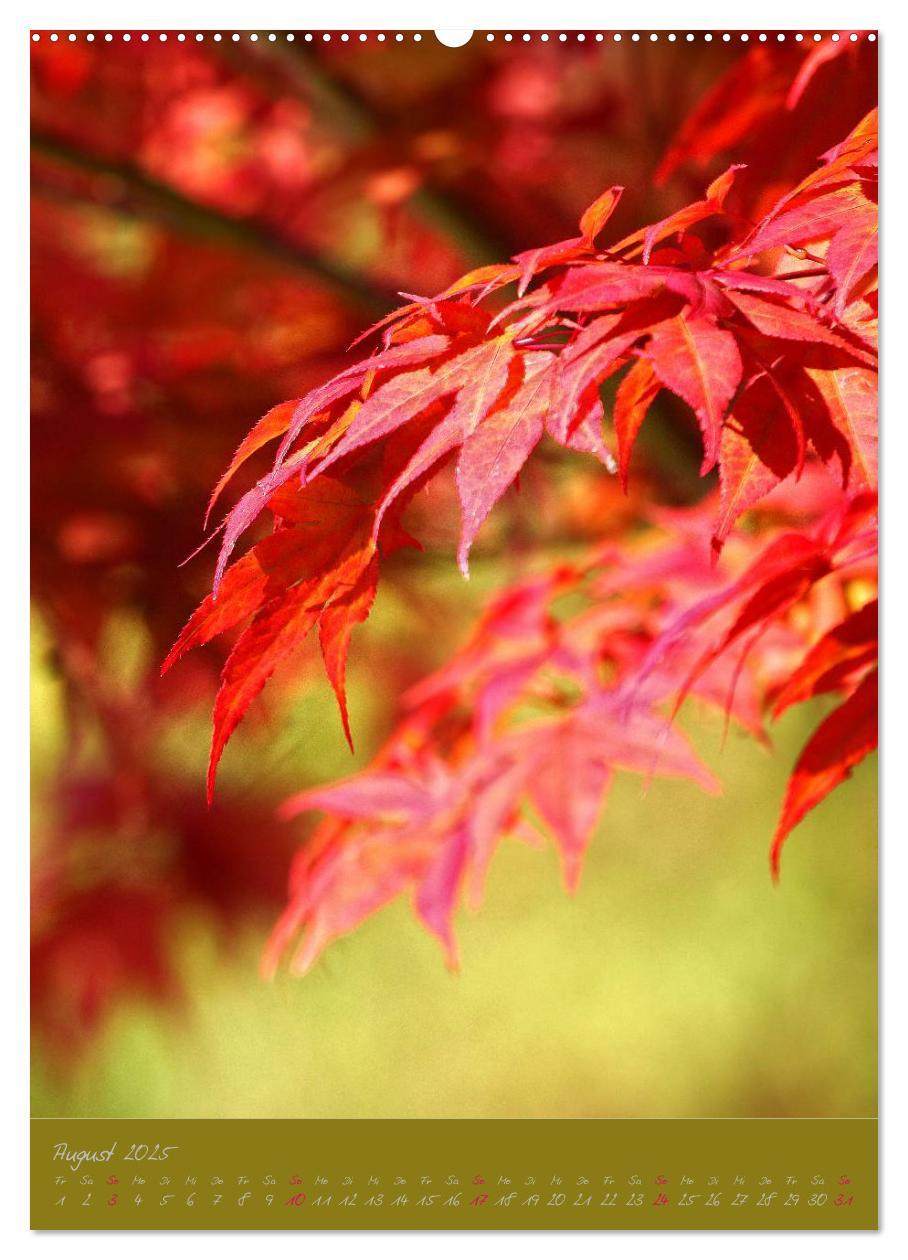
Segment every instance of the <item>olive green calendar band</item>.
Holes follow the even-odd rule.
[[[656,1230],[661,1229],[868,1230],[877,1229],[877,1119],[832,1119],[232,1120],[34,1119],[31,1123],[31,1223],[33,1229],[278,1229]]]

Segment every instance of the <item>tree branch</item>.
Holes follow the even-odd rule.
[[[41,157],[87,174],[103,175],[119,182],[122,192],[118,200],[85,193],[80,199],[160,224],[174,230],[191,233],[258,254],[298,270],[333,290],[370,317],[381,315],[401,302],[397,293],[366,278],[360,273],[329,261],[320,255],[282,236],[260,222],[238,219],[192,200],[165,184],[150,177],[130,162],[107,158],[74,146],[67,141],[40,130],[32,130],[32,150]]]

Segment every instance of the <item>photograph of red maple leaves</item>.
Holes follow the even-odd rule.
[[[33,1114],[40,1116],[475,1117],[876,1115],[877,361],[877,43],[867,35],[776,40],[484,37],[447,49],[428,33],[419,38],[56,39],[32,44]]]

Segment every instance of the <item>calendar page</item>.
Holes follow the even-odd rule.
[[[431,29],[63,28],[28,31],[31,78],[32,945],[31,1223],[34,1230],[875,1230],[877,1226],[877,33],[863,29]]]

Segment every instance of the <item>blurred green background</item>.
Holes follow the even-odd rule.
[[[171,943],[185,993],[177,1009],[126,1000],[74,1071],[60,1075],[39,1061],[33,1077],[35,1115],[284,1117],[872,1115],[876,1109],[875,757],[798,828],[786,846],[781,884],[772,886],[766,853],[789,769],[817,714],[793,712],[776,729],[773,754],[731,731],[723,749],[719,722],[698,713],[696,741],[724,780],[723,797],[712,799],[688,784],[656,780],[644,794],[639,779],[619,774],[575,897],[563,892],[554,850],[505,840],[491,868],[485,903],[478,915],[458,914],[463,972],[446,972],[437,943],[418,925],[405,901],[393,904],[329,949],[311,975],[263,983],[256,973],[267,921],[251,923],[226,952],[204,917],[185,914]],[[350,769],[326,688],[316,679],[279,723],[273,766],[303,754],[315,779],[321,749],[325,777]],[[37,672],[37,751],[55,739],[53,686]],[[351,712],[363,714],[371,681],[355,668]],[[195,748],[201,774],[207,729],[200,718],[185,748]]]

